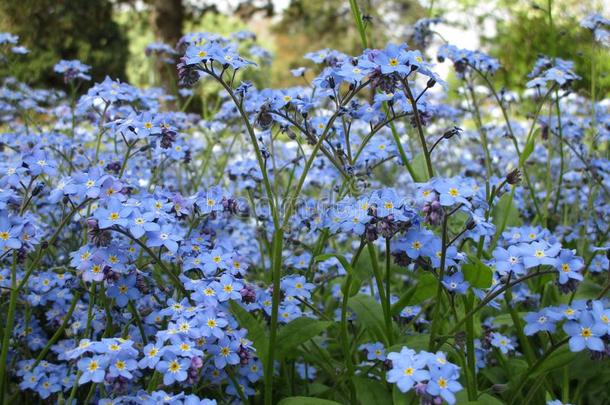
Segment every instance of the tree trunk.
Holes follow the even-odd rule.
[[[182,0],[147,0],[151,8],[150,23],[156,40],[175,47],[178,41],[182,36],[182,25],[184,17],[184,10]],[[160,60],[156,60],[155,64],[156,74],[160,85],[170,94],[177,95],[177,74],[175,65],[170,65]]]

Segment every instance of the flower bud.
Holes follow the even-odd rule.
[[[513,185],[519,184],[521,181],[521,174],[520,169],[516,168],[507,174],[506,179],[507,183]]]

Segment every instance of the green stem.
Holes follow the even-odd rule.
[[[189,295],[188,291],[184,287],[182,283],[176,274],[164,264],[162,260],[144,243],[138,239],[134,237],[131,233],[116,226],[109,229],[113,231],[123,234],[136,243],[148,254],[151,259],[155,261],[161,268],[170,278],[175,287],[188,297]]]
[[[518,338],[521,345],[527,361],[529,365],[532,365],[535,361],[536,356],[527,337],[523,332],[523,328],[522,321],[515,307],[512,302],[512,288],[508,288],[505,292],[505,301],[515,327]]]
[[[442,239],[441,260],[438,278],[438,283],[433,316],[432,319],[432,323],[430,327],[430,332],[429,349],[430,351],[433,347],[439,323],[442,321],[440,315],[443,292],[442,280],[444,276],[447,244],[447,226],[449,215],[445,214],[443,219],[441,232]]]
[[[72,405],[76,396],[78,386],[78,382],[82,374],[83,373],[79,370],[78,370],[72,387],[70,393],[70,395],[66,402],[66,405]]]
[[[123,175],[126,168],[130,153],[133,147],[137,142],[137,140],[131,144],[127,143],[127,147],[122,164],[118,176],[119,179],[121,179]]]
[[[556,271],[552,270],[541,271],[528,274],[520,278],[508,283],[502,287],[497,289],[483,298],[477,306],[471,311],[467,313],[464,317],[457,321],[449,333],[439,338],[439,342],[435,347],[438,349],[450,337],[454,336],[455,334],[468,317],[473,315],[487,306],[487,304],[503,293],[508,289],[511,288],[520,283],[535,277],[542,276],[548,274],[556,274]]]
[[[386,292],[385,290],[386,306],[386,310],[390,319],[390,327],[391,325],[391,252],[391,239],[386,237],[385,242],[386,255],[385,260],[385,284]]]
[[[474,342],[475,337],[474,334],[474,319],[473,315],[467,315],[465,322],[466,336],[466,348],[467,350],[466,357],[468,381],[468,397],[470,401],[476,401],[478,396],[477,385],[476,362]],[[463,297],[464,304],[466,313],[469,314],[472,310],[475,298],[473,293],[469,291],[468,296]]]
[[[92,337],[90,335],[91,333],[93,314],[93,309],[95,305],[96,289],[96,283],[94,280],[91,284],[89,292],[89,300],[87,316],[86,326],[83,338],[88,339]]]
[[[559,103],[558,92],[556,89],[555,94],[555,104],[558,123],[559,148],[560,158],[560,170],[557,187],[555,195],[555,200],[553,206],[553,213],[557,215],[558,206],[562,188],[564,175],[564,160],[563,139],[561,117],[560,105]]]
[[[1,395],[2,403],[4,403],[5,387],[5,388],[6,370],[8,353],[10,342],[10,338],[13,332],[13,325],[18,294],[17,281],[17,255],[16,251],[13,251],[13,259],[11,269],[11,289],[9,301],[9,306],[6,324],[3,331],[3,337],[0,358],[0,384],[2,388]]]
[[[394,124],[391,120],[389,124],[393,137],[399,153],[399,155],[403,164],[407,169],[412,179],[416,182],[416,174],[409,162],[403,147],[400,140],[400,137]],[[386,115],[389,115],[389,109],[386,102],[383,105]]]
[[[350,6],[360,37],[362,45],[364,49],[368,48],[368,41],[364,24],[360,10],[356,0],[350,0]]]
[[[81,292],[76,292],[73,298],[70,306],[67,313],[64,318],[59,328],[47,343],[36,359],[36,360],[32,368],[34,368],[43,360],[53,344],[61,337],[69,322],[77,304],[81,296]]]
[[[139,329],[144,346],[148,344],[146,334],[138,311],[135,305],[131,299],[128,303],[129,309],[133,315],[136,323]]]
[[[389,345],[393,345],[393,332],[391,314],[391,309],[387,305],[388,301],[386,295],[383,282],[383,276],[379,267],[377,256],[377,252],[374,245],[371,243],[367,243],[368,251],[371,259],[374,276],[384,315],[385,324],[386,328],[386,333]]]
[[[283,231],[279,229],[274,232],[272,243],[272,277],[273,281],[272,304],[272,310],[270,328],[270,334],[268,348],[267,358],[265,366],[264,379],[264,400],[266,405],[272,405],[273,401],[273,376],[276,344],[278,324],[279,305],[281,300],[280,291],[281,266],[283,243]]]
[[[400,78],[405,94],[409,100],[413,109],[415,122],[426,163],[427,170],[429,179],[430,178],[434,177],[434,172],[429,151],[427,145],[424,132],[423,131],[423,127],[417,106],[417,103],[408,84],[408,78]]]

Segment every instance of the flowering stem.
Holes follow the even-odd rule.
[[[447,225],[450,214],[445,214],[443,218],[441,233],[442,237],[441,260],[438,278],[438,284],[434,309],[434,313],[430,330],[429,350],[432,349],[440,320],[440,313],[443,289],[442,280],[444,275],[447,244]]]
[[[96,290],[96,283],[97,282],[93,281],[90,287],[89,292],[89,299],[87,317],[86,326],[83,337],[86,339],[90,339],[92,325],[93,313],[93,307],[95,306]]]
[[[138,239],[134,237],[131,233],[122,229],[118,227],[111,227],[110,230],[123,234],[136,243],[143,249],[144,249],[151,259],[155,261],[155,263],[159,265],[165,274],[167,274],[170,278],[175,287],[181,291],[184,295],[188,297],[189,295],[188,291],[184,287],[182,283],[176,274],[164,264],[162,260],[144,243]]]
[[[385,291],[383,281],[383,276],[379,267],[377,257],[377,253],[373,244],[369,242],[367,245],[369,254],[371,259],[374,276],[384,315],[385,324],[386,328],[386,333],[389,345],[393,345],[393,335],[391,313],[391,309],[387,306],[388,302]]]
[[[38,250],[38,253],[36,257],[30,264],[23,277],[17,287],[17,291],[20,291],[27,282],[30,276],[44,255],[44,251],[48,250],[48,247],[53,245],[59,234],[67,224],[74,214],[92,201],[91,199],[86,199],[80,204],[72,209],[72,210],[61,222],[54,233],[45,245],[41,244]]]
[[[466,337],[466,350],[467,348],[466,356],[468,383],[467,389],[468,393],[468,397],[470,401],[475,401],[478,396],[476,366],[476,362],[474,342],[474,320],[473,315],[467,316],[465,321]],[[463,297],[464,306],[467,314],[471,313],[474,300],[474,294],[469,291],[468,295]]]
[[[386,290],[385,294],[386,302],[386,309],[390,318],[390,327],[391,325],[391,293],[390,289],[391,285],[390,283],[391,279],[391,238],[385,238],[386,262],[385,265],[385,286]],[[390,336],[390,341],[392,340]]]
[[[277,336],[278,320],[279,305],[281,297],[280,292],[281,262],[282,257],[283,233],[281,229],[277,229],[274,233],[272,243],[272,276],[273,280],[272,303],[272,308],[269,343],[264,375],[264,399],[266,405],[272,405],[273,401],[273,380],[275,352],[275,344]]]
[[[511,282],[510,281],[505,285],[493,292],[489,294],[484,298],[481,301],[475,308],[458,321],[456,323],[449,333],[442,337],[439,337],[439,341],[435,347],[438,348],[451,336],[455,334],[460,326],[465,322],[467,317],[473,315],[483,308],[487,307],[487,304],[503,293],[508,289],[513,287],[518,284],[531,278],[548,274],[556,274],[556,270],[550,270],[546,271],[540,271],[528,274]]]
[[[81,292],[75,292],[70,307],[63,320],[60,326],[51,338],[37,357],[35,362],[32,367],[32,369],[34,368],[43,360],[53,344],[61,337],[69,322],[77,304],[81,296]]]
[[[393,127],[395,131],[396,129],[393,123],[396,120],[405,117],[410,114],[404,113],[399,114],[394,114],[390,117],[374,126],[368,134],[364,136],[362,141],[358,148],[353,160],[354,164],[356,163],[364,148],[369,142],[375,134],[387,125],[389,125],[392,130]],[[388,113],[386,110],[386,116]]]
[[[502,101],[488,77],[476,67],[469,65],[483,79],[493,95],[501,111],[509,132],[521,164],[520,165],[530,193],[531,198],[539,220],[541,222],[543,217],[540,210],[538,199],[536,198],[535,191],[532,186],[530,178],[525,161],[521,163],[521,152],[517,142],[517,139],[513,131],[507,111]],[[532,135],[534,127],[543,104],[550,92],[550,89],[546,94],[539,106],[533,119],[532,125],[528,134],[527,141],[529,140]]]
[[[519,392],[532,374],[537,371],[547,358],[554,352],[569,341],[569,337],[567,337],[551,346],[541,357],[527,369],[524,375],[519,382],[513,392],[512,398],[509,405],[513,405],[519,396]]]
[[[263,157],[253,128],[246,113],[243,108],[242,104],[238,99],[231,86],[215,73],[211,71],[206,72],[216,79],[227,92],[231,98],[239,113],[243,120],[250,138],[251,143],[254,149],[257,161],[263,178],[263,182],[267,196],[268,202],[273,219],[275,230],[279,229],[279,218],[271,185],[267,174],[265,161]]]
[[[402,77],[400,80],[402,84],[404,93],[411,103],[414,114],[414,117],[419,137],[426,163],[428,174],[428,178],[434,177],[434,172],[433,167],[431,162],[430,153],[427,146],[422,124],[421,120],[417,106],[417,102],[413,96],[412,92],[408,83],[408,79]]]
[[[69,398],[66,401],[66,405],[72,405],[73,402],[76,396],[77,389],[78,385],[78,382],[82,374],[82,371],[78,370],[76,374],[75,378],[70,394]]]
[[[133,301],[129,299],[128,306],[130,311],[133,315],[136,323],[139,329],[144,346],[145,345],[149,344],[148,343],[145,331],[138,311]]]
[[[563,183],[564,171],[564,158],[563,139],[563,135],[561,119],[561,113],[558,94],[557,89],[555,92],[555,103],[558,125],[559,146],[560,160],[560,171],[559,176],[558,183],[555,195],[555,200],[553,206],[553,213],[556,214],[561,193]]]
[[[364,49],[368,48],[368,40],[367,38],[363,20],[359,7],[356,0],[350,0],[350,6],[360,37],[362,44]]]
[[[410,164],[407,157],[403,147],[401,143],[399,135],[393,122],[389,120],[389,125],[401,159],[403,164],[407,169],[412,179],[415,181],[416,177],[414,170]],[[383,105],[386,115],[389,115],[389,109],[386,102]]]
[[[11,269],[11,289],[9,301],[9,305],[6,324],[3,330],[3,335],[0,359],[0,385],[2,388],[0,397],[2,400],[0,402],[4,403],[6,370],[8,353],[10,342],[10,338],[13,332],[13,326],[17,299],[18,295],[17,280],[17,255],[16,251],[13,251],[13,259]]]
[[[343,347],[346,367],[348,375],[350,393],[353,403],[355,398],[356,394],[352,379],[351,379],[354,373],[354,368],[351,354],[347,321],[348,300],[351,293],[351,287],[353,280],[353,268],[357,262],[366,242],[362,240],[358,249],[351,262],[351,271],[347,271],[350,269],[345,269],[347,275],[344,287],[341,311],[341,338],[343,342]]]
[[[119,179],[121,179],[123,175],[127,165],[127,162],[130,156],[130,152],[137,142],[137,140],[132,143],[130,143],[126,142],[127,146],[127,150],[126,150],[122,164],[118,176]]]
[[[227,374],[230,380],[237,392],[243,404],[247,404],[249,403],[248,399],[245,395],[240,385],[236,379],[232,370],[227,370]]]

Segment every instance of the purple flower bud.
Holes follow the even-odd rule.
[[[247,304],[255,302],[256,298],[256,292],[253,287],[249,285],[245,285],[241,290],[240,293],[242,297],[242,302],[246,303]]]
[[[196,356],[192,358],[191,359],[191,367],[198,370],[199,369],[203,366],[203,361],[201,357],[197,356]]]

